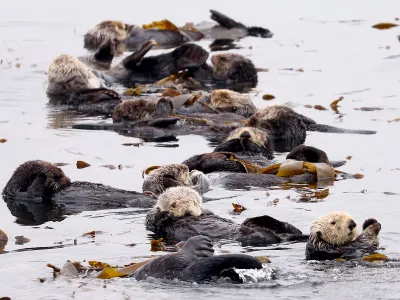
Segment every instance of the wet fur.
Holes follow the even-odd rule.
[[[113,122],[117,123],[122,122],[134,122],[148,119],[153,118],[159,116],[167,116],[174,111],[174,107],[172,102],[166,98],[162,98],[156,101],[145,99],[141,99],[127,100],[115,107],[113,115]]]
[[[163,212],[168,212],[177,217],[180,217],[186,215],[199,216],[202,212],[202,199],[199,193],[193,189],[188,187],[180,186],[178,187],[173,187],[169,188],[160,195],[157,202],[156,208]]]
[[[349,224],[354,221],[347,213],[341,212],[335,212],[321,217],[314,221],[310,230],[310,237],[307,243],[306,250],[306,259],[322,260],[340,258],[358,258],[366,254],[373,252],[377,249],[377,239],[380,229],[380,224],[369,220],[366,221],[363,227],[365,227],[364,232],[357,237],[356,226],[352,231],[349,227]],[[337,222],[334,224],[331,222]]]
[[[144,192],[148,191],[158,195],[162,193],[167,189],[171,187],[182,186],[187,186],[191,183],[189,174],[189,170],[187,166],[182,164],[169,164],[171,165],[166,165],[152,171],[150,173],[144,180],[142,188]]]
[[[248,255],[240,254],[234,254],[213,256],[214,250],[210,239],[204,236],[196,236],[187,240],[179,252],[162,256],[154,259],[130,275],[137,280],[143,280],[148,277],[170,279],[176,279],[193,282],[201,282],[206,280],[210,280],[216,277],[230,277],[228,270],[237,269],[261,269],[262,265],[259,260]]]
[[[225,89],[217,89],[219,90],[214,90],[210,93],[211,103],[213,107],[219,111],[226,112],[231,112],[245,117],[249,117],[255,113],[257,109],[256,108],[248,95],[245,95],[240,93]]]
[[[214,152],[219,152],[223,151],[232,152],[239,155],[245,155],[250,156],[257,155],[261,155],[269,159],[273,159],[274,145],[273,139],[269,135],[267,131],[261,129],[250,127],[241,127],[243,128],[238,128],[232,131],[228,136],[219,146],[214,149]]]
[[[116,45],[116,50],[117,54],[122,54],[125,50],[125,44],[127,25],[120,21],[114,21],[106,20],[108,21],[103,21],[92,28],[84,35],[84,48],[89,49],[87,50],[97,51],[102,44],[107,40],[111,40],[115,41]]]

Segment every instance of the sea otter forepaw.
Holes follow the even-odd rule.
[[[191,260],[196,260],[207,257],[213,256],[214,252],[214,251],[211,239],[209,237],[198,235],[200,236],[194,236],[187,240],[181,250],[185,256],[186,259]]]

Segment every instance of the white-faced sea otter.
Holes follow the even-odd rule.
[[[161,237],[172,243],[177,242],[184,241],[194,236],[201,235],[207,236],[215,241],[223,239],[229,239],[238,241],[245,245],[266,245],[288,241],[305,241],[309,236],[303,235],[301,231],[292,225],[275,219],[269,216],[263,216],[247,219],[241,224],[234,223],[233,221],[220,217],[208,210],[202,208],[200,200],[201,196],[194,190],[189,187],[175,187],[167,189],[164,193],[159,196],[156,206],[147,214],[146,221],[146,229],[153,232],[157,237]],[[182,190],[186,190],[183,194]]]
[[[363,232],[357,236],[357,225],[351,216],[344,212],[334,212],[327,215],[321,216],[312,223],[310,230],[310,236],[306,246],[306,260],[327,260],[340,258],[349,259],[360,258],[364,256],[375,252],[378,248],[379,244],[378,239],[378,235],[381,229],[381,224],[374,219],[367,219],[363,225]]]

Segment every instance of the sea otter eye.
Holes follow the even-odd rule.
[[[336,223],[336,221],[332,221],[331,224],[331,225],[335,225]]]

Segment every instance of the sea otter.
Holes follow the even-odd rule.
[[[202,235],[210,237],[214,241],[225,239],[229,239],[239,241],[243,246],[248,245],[266,245],[278,243],[286,241],[305,241],[309,235],[303,235],[301,231],[292,225],[275,219],[269,216],[261,216],[247,219],[241,224],[234,223],[233,221],[220,217],[208,210],[202,209],[201,202],[201,197],[198,192],[188,187],[181,187],[170,188],[160,195],[156,205],[146,216],[146,229],[153,232],[157,238],[161,237],[165,239],[170,243],[184,241],[196,235]]]
[[[102,80],[96,75],[96,70],[105,70],[109,69],[113,58],[114,48],[112,41],[106,41],[96,53],[89,56],[79,57],[63,54],[55,58],[51,64],[47,72],[48,82],[46,93],[49,99],[49,104],[53,105],[64,106],[71,109],[98,112],[110,112],[120,101],[120,95],[116,92],[107,88]]]
[[[32,160],[22,164],[16,169],[4,188],[2,193],[3,197],[12,213],[23,220],[20,222],[38,222],[50,220],[61,220],[64,215],[69,215],[79,213],[83,211],[89,211],[105,209],[133,207],[144,208],[149,208],[153,206],[155,201],[153,196],[146,194],[123,190],[96,183],[76,181],[72,182],[64,173],[60,168],[49,162],[38,160]],[[163,180],[161,175],[158,180]]]
[[[157,42],[157,47],[164,48],[176,47],[190,41],[197,41],[204,38],[216,40],[236,40],[247,36],[251,36],[265,38],[270,38],[274,35],[268,30],[261,27],[248,27],[230,18],[215,10],[210,10],[211,14],[211,19],[217,22],[204,22],[194,25],[191,23],[187,23],[183,26],[178,28],[176,25],[166,19],[141,26],[131,25],[125,23],[121,21],[113,21],[109,20],[103,21],[87,31],[84,36],[84,47],[89,50],[96,51],[101,44],[107,39],[114,39],[118,41],[117,53],[121,53],[126,49],[130,51],[137,50],[143,42],[152,39]]]
[[[153,40],[144,42],[141,48],[107,71],[102,73],[101,77],[109,83],[118,83],[128,87],[133,87],[139,83],[152,83],[178,73],[180,71],[187,70],[184,77],[196,79],[203,87],[211,84],[216,87],[234,87],[241,89],[248,87],[255,87],[258,82],[258,78],[257,71],[252,61],[239,54],[231,53],[221,53],[212,56],[211,60],[212,66],[206,63],[209,53],[200,46],[195,44],[189,43],[184,44],[176,48],[172,51],[154,56],[143,57],[155,44]]]
[[[377,251],[379,244],[378,239],[378,235],[381,229],[381,225],[374,219],[367,219],[363,224],[363,232],[357,237],[357,225],[351,216],[344,212],[334,212],[327,215],[321,216],[312,223],[310,230],[310,236],[306,246],[306,260],[327,260],[341,258],[348,259],[359,258]]]
[[[130,276],[138,280],[143,280],[149,277],[167,279],[178,279],[183,281],[196,282],[202,282],[216,278],[227,277],[231,278],[234,282],[239,283],[243,282],[239,276],[234,271],[234,269],[262,269],[262,264],[258,259],[249,255],[241,254],[213,255],[214,251],[211,239],[206,236],[199,235],[188,238],[184,245],[177,253],[169,254],[156,258],[147,263],[139,269],[133,272]]]
[[[358,130],[344,129],[322,124],[318,124],[313,120],[296,112],[291,108],[281,105],[271,105],[259,110],[247,120],[244,124],[246,126],[261,128],[267,131],[270,135],[274,137],[276,150],[281,151],[291,151],[296,146],[304,143],[306,136],[306,131],[314,131],[334,133],[370,134],[375,134],[377,131],[365,130]]]
[[[92,28],[84,35],[84,48],[97,52],[96,51],[100,48],[102,44],[108,40],[113,40],[115,43],[115,49],[116,51],[115,55],[121,55],[125,50],[125,40],[127,36],[127,31],[130,27],[126,24],[120,21],[111,20],[103,21]],[[141,43],[137,46],[139,46],[143,43]]]

